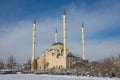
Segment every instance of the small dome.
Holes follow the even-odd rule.
[[[64,44],[60,42],[56,42],[51,45],[53,46],[62,45]]]

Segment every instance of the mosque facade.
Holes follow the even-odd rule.
[[[82,56],[83,54],[82,58],[81,58],[77,56],[73,53],[67,49],[67,41],[66,36],[67,38],[66,31],[66,13],[64,10],[63,19],[63,43],[58,40],[58,33],[56,28],[55,36],[55,40],[54,42],[47,51],[43,52],[41,56],[40,57],[36,59],[35,57],[35,53],[36,37],[36,20],[34,20],[33,29],[32,47],[32,51],[31,66],[31,71],[39,70],[54,69],[72,69],[74,66],[75,62],[80,60],[83,59],[81,60],[86,60],[86,58],[84,46],[84,25],[82,25]]]

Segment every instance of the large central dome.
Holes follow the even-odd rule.
[[[60,45],[63,46],[63,43],[60,42],[56,42],[52,44],[52,46],[56,46]]]

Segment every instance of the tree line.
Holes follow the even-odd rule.
[[[92,62],[81,60],[76,62],[71,69],[65,69],[67,70],[61,69],[55,69],[47,70],[47,73],[54,74],[70,74],[80,76],[93,76],[108,77],[119,77],[120,79],[120,55],[119,53],[116,57],[114,56],[108,57],[98,61],[92,61]],[[5,66],[4,62],[3,62],[1,58],[0,60],[0,70],[3,69],[8,69],[12,70],[16,69],[17,64],[19,67],[21,65],[18,65],[16,61],[15,57],[11,56],[9,58],[8,56],[6,67]],[[25,67],[21,70],[25,70],[30,71],[31,67],[31,59],[29,58],[23,66]]]
[[[7,60],[6,64],[4,63],[2,59],[0,59],[0,70],[5,69],[13,70],[17,69],[21,67],[22,68],[21,64],[18,64],[15,57],[13,56],[11,56],[7,58]],[[28,65],[29,66],[24,68],[24,69],[29,70],[30,70],[31,63],[31,59],[29,58],[24,65]]]

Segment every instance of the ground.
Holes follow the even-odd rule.
[[[119,78],[112,78],[104,77],[106,78],[100,77],[84,77],[78,76],[80,77],[74,76],[60,75],[43,75],[29,74],[6,74],[4,75],[0,75],[0,80],[120,80]]]

